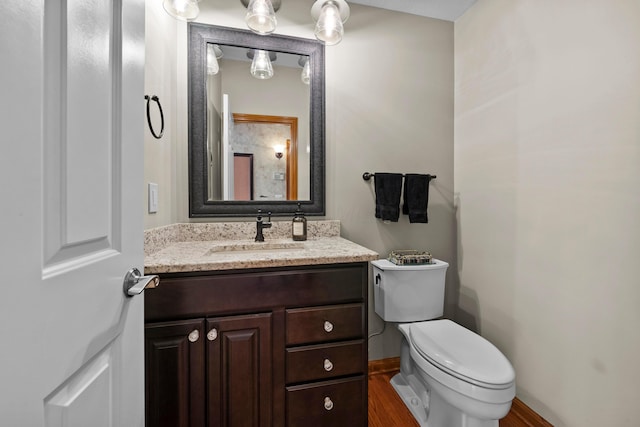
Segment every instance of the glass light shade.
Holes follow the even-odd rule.
[[[255,50],[253,59],[250,70],[251,74],[256,78],[261,79],[268,79],[273,76],[274,72],[268,52],[264,50]]]
[[[333,1],[327,1],[322,7],[314,32],[317,39],[324,41],[326,45],[335,45],[341,41],[344,33],[344,29],[343,24],[338,7]]]
[[[247,8],[247,12],[245,16],[245,21],[248,27],[254,32],[262,35],[269,34],[275,31],[277,23],[275,12],[272,4],[270,0],[251,0]]]
[[[207,75],[216,75],[219,71],[219,66],[215,50],[215,45],[209,43],[207,46]]]
[[[281,158],[283,155],[285,148],[285,146],[283,145],[276,145],[273,147],[277,158]]]
[[[186,21],[193,21],[198,16],[200,11],[198,4],[197,4],[199,0],[164,0],[163,7],[168,14],[179,20]]]
[[[310,61],[307,59],[304,64],[301,75],[301,79],[304,84],[310,84],[311,75],[310,68]]]

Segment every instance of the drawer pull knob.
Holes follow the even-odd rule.
[[[218,335],[217,329],[215,328],[214,328],[210,330],[207,335],[207,339],[210,341],[213,341],[217,339]]]
[[[324,408],[328,411],[332,410],[334,405],[333,404],[332,400],[327,395],[324,400]]]
[[[193,343],[199,340],[199,331],[196,329],[189,333],[188,338],[189,341]]]
[[[325,371],[330,372],[333,368],[334,366],[332,362],[328,359],[324,359],[324,367]]]
[[[324,330],[328,333],[332,332],[332,331],[334,327],[332,323],[328,321],[325,321],[324,324]]]

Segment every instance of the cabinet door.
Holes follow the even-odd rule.
[[[205,427],[204,397],[205,393],[204,336],[204,319],[154,323],[145,325],[146,421],[146,427]]]
[[[272,355],[271,332],[271,313],[207,319],[207,358],[208,380],[208,426],[213,427],[271,427],[272,411]]]

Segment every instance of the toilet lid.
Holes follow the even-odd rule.
[[[491,388],[512,383],[515,379],[515,373],[511,364],[506,358],[495,346],[485,339],[465,328],[449,320],[445,319],[412,324],[410,329],[411,339],[417,351],[430,362],[450,374],[460,379],[477,385]]]

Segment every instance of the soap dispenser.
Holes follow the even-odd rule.
[[[303,241],[307,240],[307,221],[304,215],[304,212],[302,212],[300,203],[298,203],[298,207],[294,215],[292,222],[292,237],[294,241]]]

